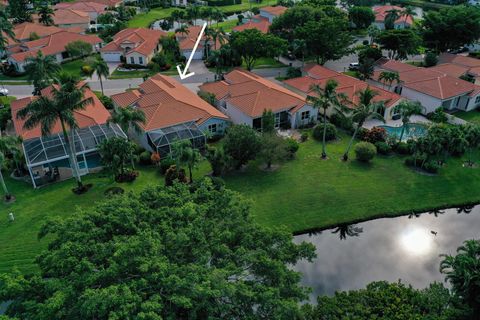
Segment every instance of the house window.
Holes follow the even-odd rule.
[[[280,119],[281,121],[280,113],[275,113],[274,118],[274,126],[275,128],[279,128],[280,126]]]
[[[477,96],[475,99],[475,104],[476,104],[480,103],[480,96]]]
[[[305,120],[310,119],[310,112],[309,110],[307,111],[301,112],[301,120]]]
[[[139,64],[143,65],[143,57],[139,57],[138,60],[139,60]]]
[[[130,61],[132,65],[133,64],[135,63],[134,57],[130,57]]]
[[[214,133],[218,132],[217,131],[217,124],[212,124],[208,126],[208,131],[213,134]]]

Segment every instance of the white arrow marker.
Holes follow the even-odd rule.
[[[181,66],[177,64],[177,69],[180,77],[182,80],[194,75],[196,73],[192,72],[186,75],[188,69],[190,65],[196,50],[202,37],[207,25],[207,23],[205,22],[199,34],[192,51],[190,56],[186,64],[184,71],[182,73]]]

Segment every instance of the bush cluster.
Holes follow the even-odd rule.
[[[356,157],[357,160],[363,162],[368,162],[374,158],[377,152],[377,150],[374,144],[367,142],[360,142],[355,145],[355,149],[354,149]]]
[[[328,141],[335,140],[337,137],[337,131],[336,127],[332,124],[327,122],[326,127],[326,140]],[[324,124],[319,124],[314,127],[313,132],[312,134],[314,139],[321,141],[323,140]]]

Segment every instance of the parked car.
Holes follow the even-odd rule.
[[[359,62],[353,62],[349,64],[349,70],[353,71],[357,71],[359,68]]]
[[[7,96],[9,93],[8,89],[4,88],[0,88],[0,96]]]
[[[449,53],[456,54],[467,52],[470,50],[467,47],[463,46],[461,47],[460,47],[456,49],[452,49],[448,50]]]

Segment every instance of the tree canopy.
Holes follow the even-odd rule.
[[[414,30],[410,29],[395,29],[391,30],[386,30],[378,35],[378,42],[381,44],[382,48],[389,51],[388,56],[391,59],[406,59],[408,55],[417,54],[421,43],[421,38]]]
[[[14,300],[5,314],[23,319],[156,319],[297,319],[300,311],[299,302],[306,298],[306,289],[299,286],[300,274],[287,267],[303,258],[314,258],[314,247],[309,243],[294,244],[290,232],[266,229],[252,222],[248,204],[238,193],[221,188],[214,188],[208,178],[194,189],[187,185],[176,184],[172,187],[150,187],[140,193],[116,196],[90,209],[82,210],[62,221],[51,221],[44,225],[39,235],[40,240],[48,235],[51,241],[48,248],[36,260],[40,273],[35,275],[9,274],[0,276],[0,300]]]

